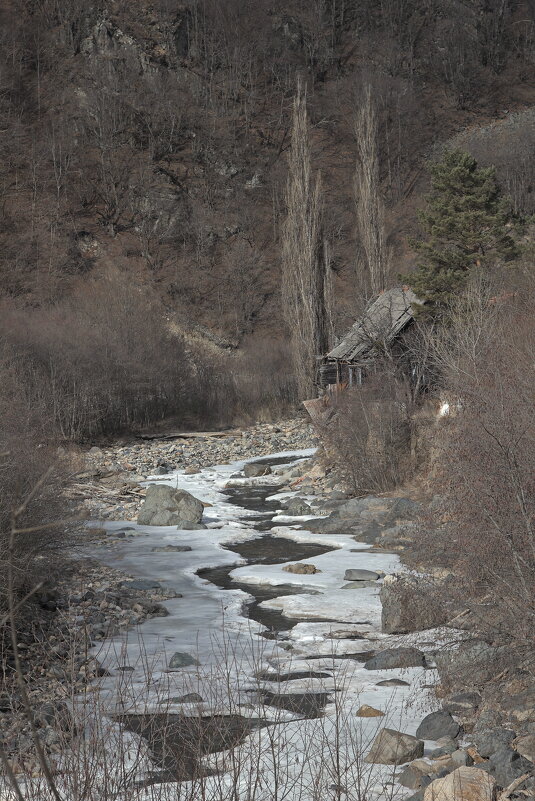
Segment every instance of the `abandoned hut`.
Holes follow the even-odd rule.
[[[361,384],[366,373],[371,371],[378,358],[386,353],[401,353],[403,349],[403,336],[414,319],[413,304],[422,303],[408,286],[393,288],[383,292],[369,305],[361,318],[355,322],[350,330],[342,339],[324,358],[319,370],[319,385],[324,388],[334,385],[344,384],[350,386]]]

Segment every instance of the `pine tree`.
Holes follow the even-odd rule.
[[[436,313],[451,303],[463,287],[473,268],[485,268],[499,257],[507,260],[515,255],[515,245],[508,232],[511,215],[507,201],[502,195],[496,181],[495,167],[480,168],[473,157],[461,151],[449,151],[432,168],[432,191],[427,198],[427,208],[418,215],[428,238],[411,243],[423,257],[416,270],[402,279],[411,286],[419,298],[426,302],[428,308]]]

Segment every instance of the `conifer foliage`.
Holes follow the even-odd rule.
[[[496,180],[494,167],[480,168],[474,158],[464,151],[448,151],[432,168],[432,191],[427,198],[427,208],[418,215],[428,238],[412,242],[422,259],[413,273],[403,278],[415,292],[435,313],[450,304],[464,285],[470,273],[476,268],[486,268],[499,258],[507,260],[515,255],[515,246],[509,232],[511,225],[511,214],[507,200],[502,195]]]

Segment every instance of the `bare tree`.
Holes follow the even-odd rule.
[[[283,309],[285,318],[291,333],[291,343],[299,396],[304,399],[314,390],[315,378],[315,358],[326,351],[327,343],[327,311],[326,298],[330,297],[328,274],[330,268],[326,256],[328,251],[323,241],[322,223],[321,179],[318,175],[314,181],[311,172],[311,165],[308,118],[306,104],[306,92],[299,81],[293,107],[292,137],[289,158],[289,171],[286,190],[287,215],[284,223],[282,236],[283,278]]]
[[[358,227],[366,263],[368,283],[372,294],[377,294],[385,288],[390,267],[391,254],[386,239],[384,206],[380,191],[380,183],[377,112],[370,84],[365,91],[364,101],[357,113],[355,121],[355,132],[358,156],[355,175],[354,188]]]

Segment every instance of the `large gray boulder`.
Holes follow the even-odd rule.
[[[473,739],[480,755],[487,758],[492,754],[510,746],[515,738],[515,732],[511,730],[500,727],[494,727],[487,730],[476,728],[473,733]]]
[[[423,756],[424,750],[424,742],[411,735],[402,733],[392,729],[385,728],[380,730],[375,739],[368,754],[365,756],[365,762],[392,765],[400,765]]]
[[[199,524],[202,519],[204,508],[202,502],[186,491],[167,486],[152,484],[148,486],[145,501],[139,513],[137,521],[139,525],[166,526],[181,526],[181,524]]]
[[[346,581],[375,581],[380,578],[380,574],[374,571],[369,570],[365,569],[357,569],[354,568],[345,570],[344,579]]]
[[[416,736],[424,740],[432,740],[436,741],[443,737],[449,737],[453,739],[459,735],[461,731],[461,727],[448,712],[441,710],[428,714],[421,722],[416,732]]]
[[[533,763],[511,749],[505,746],[498,749],[495,753],[490,756],[488,767],[490,773],[496,780],[500,786],[506,788],[516,779],[525,774],[533,775],[534,767]]]
[[[413,667],[425,667],[425,657],[423,653],[417,649],[412,647],[403,647],[399,648],[387,649],[376,654],[364,664],[364,668],[368,670],[382,670]]]
[[[452,679],[470,680],[472,687],[482,686],[493,678],[503,667],[510,655],[509,649],[490,645],[482,640],[474,639],[459,643],[456,647],[441,649],[434,654],[436,665],[443,684],[447,686]]]

